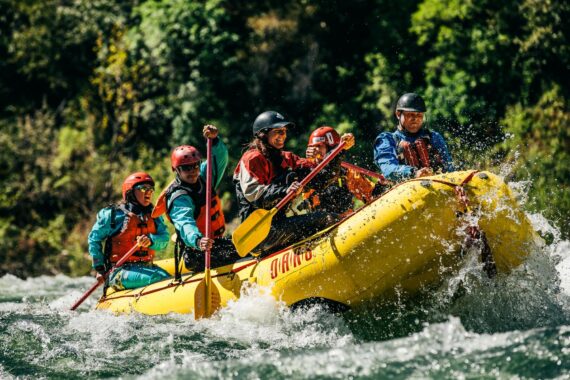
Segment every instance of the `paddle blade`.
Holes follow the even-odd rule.
[[[278,209],[274,208],[269,211],[262,209],[255,210],[249,217],[236,228],[232,235],[232,241],[238,253],[241,257],[245,256],[258,245],[267,237],[271,226],[272,218]]]
[[[209,317],[216,311],[220,308],[221,304],[221,297],[217,288],[213,283],[210,283],[210,286],[206,286],[206,280],[202,279],[196,288],[194,295],[195,304],[194,307],[194,315],[196,320]],[[210,296],[209,298],[207,293],[209,287]]]

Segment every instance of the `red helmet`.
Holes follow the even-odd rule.
[[[129,175],[124,181],[122,185],[122,192],[123,200],[126,200],[128,192],[132,190],[134,186],[144,183],[151,183],[154,187],[154,181],[150,175],[145,172],[136,172]]]
[[[186,165],[193,164],[201,160],[201,155],[199,151],[195,147],[187,145],[183,145],[175,148],[172,152],[171,157],[171,165],[173,170],[182,165]]]
[[[312,132],[309,138],[308,147],[317,146],[324,143],[327,147],[334,147],[340,143],[340,135],[332,127],[328,126],[322,126]]]

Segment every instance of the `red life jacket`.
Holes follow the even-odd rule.
[[[402,140],[398,144],[398,158],[401,162],[403,161],[407,165],[417,168],[431,168],[435,171],[443,169],[444,165],[440,154],[432,145],[429,137],[425,136],[417,139],[416,141],[412,143]]]
[[[194,218],[198,228],[203,235],[206,231],[206,185],[202,177],[197,177],[200,184],[199,191],[195,189],[199,187],[191,187],[182,183],[177,179],[173,181],[167,189],[160,194],[157,205],[163,205],[162,212],[155,207],[155,211],[153,211],[153,216],[157,216],[163,212],[168,211],[166,214],[170,221],[169,215],[170,209],[175,199],[182,195],[186,195],[190,196],[195,206],[194,213]],[[221,201],[214,189],[211,189],[212,193],[211,208],[211,222],[212,238],[222,237],[225,231],[225,217],[221,205]],[[170,204],[167,211],[166,204]]]
[[[156,233],[156,226],[154,220],[149,213],[141,216],[139,216],[127,210],[124,205],[114,206],[115,207],[122,210],[125,214],[125,219],[122,227],[119,233],[107,239],[106,249],[106,253],[111,263],[116,263],[135,245],[137,236],[143,235],[147,235]],[[152,261],[156,251],[147,248],[139,247],[138,251],[131,255],[126,262],[148,262]],[[117,210],[112,210],[112,226],[114,223],[114,214]]]

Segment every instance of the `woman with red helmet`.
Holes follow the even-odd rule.
[[[96,221],[88,237],[89,251],[93,261],[93,267],[97,272],[98,277],[104,274],[111,266],[117,262],[136,244],[140,246],[137,252],[131,255],[123,266],[114,270],[109,277],[109,285],[118,290],[137,288],[171,277],[168,273],[161,268],[153,265],[152,261],[156,251],[165,249],[168,244],[169,234],[161,217],[155,218],[151,217],[152,207],[151,198],[154,191],[154,182],[150,175],[144,172],[137,172],[128,176],[124,181],[122,187],[123,201],[100,210]]]
[[[341,167],[342,156],[335,159],[328,166],[329,174],[325,183],[321,183],[318,188],[304,193],[303,195],[309,210],[322,210],[342,214],[352,209],[353,203],[353,195],[365,203],[372,199],[372,191],[374,188],[374,183],[363,177],[358,173],[352,170]],[[318,163],[332,150],[342,141],[346,141],[346,147],[351,148],[355,143],[354,136],[350,133],[345,134],[341,137],[335,129],[329,126],[323,126],[318,128],[311,133],[306,151],[306,158]]]
[[[216,267],[232,263],[240,258],[230,240],[223,237],[225,230],[225,220],[221,205],[221,201],[216,191],[222,179],[228,163],[228,151],[224,143],[219,137],[217,127],[207,124],[203,129],[203,137],[212,139],[212,159],[213,163],[212,174],[212,189],[206,189],[206,162],[201,162],[202,155],[195,147],[187,145],[176,147],[171,153],[171,167],[177,178],[161,193],[153,215],[159,215],[165,212],[168,218],[174,225],[177,236],[177,244],[176,253],[181,252],[187,269],[197,272],[204,270],[204,257],[203,252],[207,249],[212,249],[211,266]],[[204,236],[206,228],[206,207],[211,207],[211,228],[213,239]],[[212,193],[212,205],[206,205],[206,194],[208,190]]]
[[[253,140],[241,158],[234,172],[234,180],[239,207],[239,212],[242,222],[256,209],[271,209],[291,191],[301,193],[302,189],[297,179],[305,176],[316,165],[284,149],[288,129],[294,127],[293,123],[286,120],[284,116],[274,111],[266,111],[257,116],[253,124]],[[322,211],[304,215],[287,216],[287,208],[281,210],[273,217],[269,233],[266,238],[254,251],[264,254],[285,247],[291,243],[300,240],[313,234],[333,223],[337,220],[337,216]],[[312,186],[319,180],[320,174],[308,185]]]

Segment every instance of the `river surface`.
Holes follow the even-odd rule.
[[[374,304],[340,315],[333,315],[318,307],[293,312],[268,295],[266,289],[252,288],[240,299],[207,320],[195,321],[192,315],[172,315],[153,317],[141,315],[116,316],[93,310],[97,297],[93,296],[75,313],[67,309],[94,282],[93,277],[71,278],[63,275],[21,279],[8,274],[0,279],[0,379],[35,379],[39,378],[210,379],[330,379],[431,378],[435,379],[488,378],[570,378],[570,242],[559,239],[557,232],[539,215],[529,215],[535,227],[554,240],[543,251],[537,252],[522,266],[509,275],[489,280],[476,262],[469,262],[437,289],[414,299],[383,304]]]

